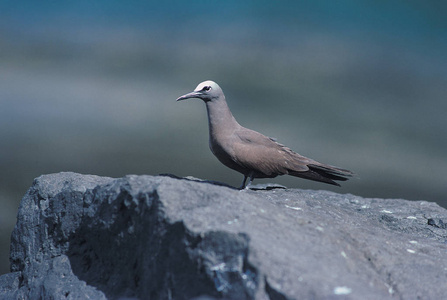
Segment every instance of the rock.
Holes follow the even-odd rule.
[[[11,245],[11,273],[0,276],[0,299],[275,299],[440,299],[447,294],[447,228],[447,211],[434,203],[393,199],[370,199],[324,191],[312,191],[293,189],[273,189],[242,191],[196,179],[182,179],[165,176],[140,176],[132,175],[117,179],[68,173],[60,173],[38,177],[21,202]]]

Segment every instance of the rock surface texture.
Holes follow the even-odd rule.
[[[192,179],[181,179],[164,176],[128,176],[118,179],[68,173],[60,173],[38,177],[21,202],[17,223],[12,235],[11,252],[11,273],[0,276],[0,299],[7,299],[303,299],[443,299],[447,294],[447,211],[434,203],[393,199],[369,199],[323,191],[284,189],[240,191],[227,187]]]

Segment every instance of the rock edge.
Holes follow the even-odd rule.
[[[0,276],[0,298],[5,299],[196,299],[412,299],[438,299],[447,293],[447,230],[447,211],[434,203],[396,199],[371,199],[322,191],[311,191],[294,189],[243,191],[193,179],[180,179],[167,176],[141,176],[131,175],[117,179],[71,173],[59,173],[37,177],[21,202],[16,225],[11,238],[11,273]]]

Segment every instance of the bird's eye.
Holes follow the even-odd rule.
[[[211,90],[211,86],[205,86],[205,88],[204,86],[202,90],[204,91],[208,91]]]

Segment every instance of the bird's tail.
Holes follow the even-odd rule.
[[[335,167],[329,165],[325,165],[321,164],[322,165],[309,164],[308,166],[309,170],[304,172],[296,172],[292,171],[288,174],[290,175],[307,179],[326,183],[338,186],[341,186],[335,181],[346,181],[355,174],[348,170]]]

